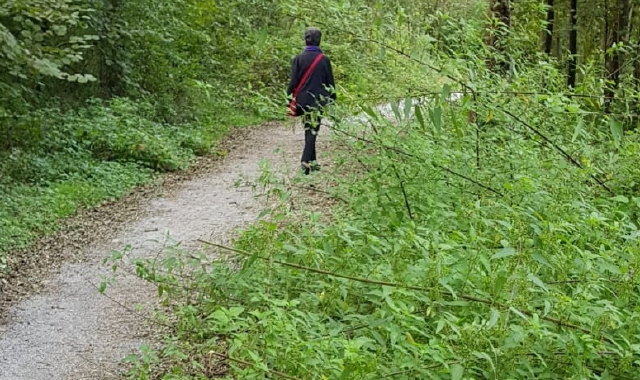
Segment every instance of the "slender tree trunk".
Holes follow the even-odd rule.
[[[491,69],[498,68],[504,72],[508,71],[510,66],[509,61],[506,57],[505,45],[501,38],[510,27],[511,25],[511,15],[510,0],[489,0],[489,17],[492,21],[485,38],[485,43],[497,57],[491,57],[488,64]],[[493,20],[497,20],[500,24],[495,27]]]
[[[122,36],[116,33],[117,37],[114,39],[103,38],[98,45],[100,53],[99,72],[100,91],[103,97],[107,97],[120,96],[124,95],[124,72],[121,60],[122,56]],[[118,29],[118,25],[121,16],[120,12],[121,8],[120,0],[104,0],[105,8],[101,33],[108,36],[113,31]]]
[[[633,73],[633,77],[635,84],[635,115],[633,124],[636,129],[640,129],[640,33],[636,33],[635,40],[636,40],[635,57],[634,68]],[[640,3],[636,12],[637,16],[636,17],[640,16]],[[633,21],[630,21],[630,26],[629,30],[631,30]],[[638,27],[638,24],[635,24],[637,31]],[[640,17],[636,19],[640,21]]]
[[[553,34],[555,17],[554,0],[547,0],[547,19],[545,39],[544,50],[547,55],[550,55],[552,51],[553,39]]]
[[[577,60],[577,0],[571,0],[570,18],[570,22],[571,26],[569,37],[569,44],[570,56],[568,66],[568,86],[575,89],[576,82]]]
[[[615,98],[615,91],[619,88],[620,82],[620,75],[624,62],[624,54],[619,48],[610,54],[605,54],[605,67],[607,71],[607,76],[608,82],[605,91],[605,112],[609,113],[613,102]],[[618,45],[622,42],[625,46],[629,39],[629,30],[630,0],[618,0],[615,10],[615,20],[611,32],[607,48],[611,48],[614,44]]]
[[[640,129],[640,42],[636,48],[636,58],[634,68],[635,92],[635,111],[634,124],[637,129]]]
[[[608,4],[609,0],[604,0],[604,4],[605,24],[605,28],[602,41],[602,50],[606,52],[608,48],[609,39],[610,33],[609,6]]]
[[[512,27],[511,26],[511,15],[510,0],[494,0],[494,10],[499,18],[500,22],[508,28]]]

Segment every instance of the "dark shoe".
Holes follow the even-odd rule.
[[[315,162],[312,162],[310,165],[310,170],[313,171],[320,171],[321,167],[321,165]]]
[[[309,175],[311,170],[312,170],[310,165],[309,164],[305,162],[301,162],[301,169],[303,170],[305,175]]]

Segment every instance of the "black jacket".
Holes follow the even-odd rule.
[[[324,56],[314,69],[305,83],[296,97],[296,102],[298,106],[306,109],[319,106],[326,106],[330,99],[336,101],[335,86],[331,63],[328,57]],[[286,93],[291,96],[305,73],[320,52],[306,51],[294,57],[292,64],[290,82]]]

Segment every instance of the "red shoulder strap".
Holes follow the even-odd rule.
[[[321,52],[314,60],[302,77],[298,85],[295,89],[293,95],[295,98],[299,92],[302,88],[308,79],[311,73],[324,56]]]

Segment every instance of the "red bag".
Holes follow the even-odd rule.
[[[317,56],[304,74],[300,81],[298,85],[293,92],[293,97],[291,101],[287,110],[287,115],[292,117],[299,116],[297,112],[297,108],[296,97],[308,79],[311,73],[324,56],[322,53]]]

